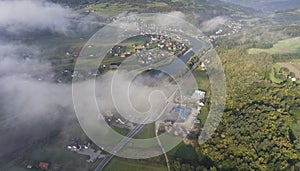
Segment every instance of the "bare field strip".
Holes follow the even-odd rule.
[[[292,72],[295,73],[296,77],[299,78],[300,78],[300,62],[288,62],[284,63],[278,63],[279,66],[287,68]]]

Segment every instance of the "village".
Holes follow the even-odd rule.
[[[86,141],[81,141],[81,139],[79,138],[75,138],[67,145],[67,149],[69,149],[69,150],[77,153],[81,155],[85,155],[91,157],[85,162],[91,163],[95,162],[98,159],[104,158],[105,156],[105,154],[102,154],[102,150],[98,150],[98,151],[95,150],[96,146],[92,142]]]
[[[159,134],[167,132],[173,135],[182,137],[183,139],[188,138],[197,139],[200,134],[201,129],[199,129],[199,125],[201,121],[197,118],[200,113],[201,109],[205,104],[206,98],[205,100],[206,93],[205,91],[195,90],[191,97],[186,96],[180,97],[175,94],[170,98],[174,99],[168,103],[164,111],[162,111],[162,115],[155,122],[155,131]],[[136,124],[131,122],[123,117],[119,114],[114,114],[110,111],[107,111],[104,115],[106,121],[110,126],[129,130],[133,129]]]
[[[198,125],[201,121],[197,118],[201,111],[201,107],[205,105],[206,98],[205,97],[207,92],[199,90],[195,90],[192,96],[184,96],[180,97],[175,93],[172,97],[172,102],[168,103],[163,113],[159,119],[155,121],[154,131],[155,131],[157,135],[165,133],[169,133],[175,136],[183,137],[183,140],[192,139],[197,139],[201,132],[201,130]],[[78,155],[88,156],[87,163],[95,163],[99,159],[103,159],[107,154],[102,149],[98,147],[94,144],[88,139],[82,139],[78,137],[76,138],[72,138],[69,142],[64,148],[71,153],[75,153]],[[111,127],[129,130],[133,129],[136,125],[136,123],[133,123],[127,120],[119,114],[115,114],[111,111],[105,111],[104,116],[105,120]],[[25,169],[32,170],[40,169],[43,170],[52,170],[56,171],[60,170],[60,165],[52,163],[45,161],[36,161],[32,162],[28,162]]]
[[[72,153],[76,153],[79,155],[86,156],[89,158],[85,161],[88,163],[93,163],[97,161],[97,159],[101,159],[105,157],[107,155],[105,154],[104,154],[102,149],[99,149],[99,147],[93,143],[88,138],[84,139],[82,139],[78,137],[74,138],[73,137],[65,147],[61,147],[62,151],[63,149],[67,152]],[[25,164],[26,162],[25,168],[28,170],[50,170],[57,171],[61,170],[61,166],[60,164],[47,161],[26,161]]]
[[[198,125],[202,122],[197,118],[200,113],[201,109],[204,105],[206,92],[199,90],[195,90],[191,97],[182,96],[184,97],[177,96],[173,96],[175,97],[174,101],[169,103],[164,113],[155,123],[156,127],[156,131],[160,134],[166,132],[173,134],[173,135],[182,137],[184,139],[188,138],[197,139],[200,134],[201,130],[200,130]]]
[[[164,61],[168,61],[162,64],[167,65],[173,61],[169,60],[171,55],[181,59],[185,59],[184,63],[188,65],[189,60],[196,55],[192,52],[191,41],[178,35],[175,36],[171,34],[173,30],[169,28],[170,33],[165,32],[158,32],[154,35],[152,30],[156,30],[156,26],[152,24],[148,25],[144,24],[139,36],[134,37],[124,41],[114,46],[109,50],[104,58],[103,63],[97,68],[85,70],[76,70],[66,67],[60,71],[59,76],[52,72],[50,78],[55,78],[57,83],[61,84],[68,80],[85,78],[84,79],[94,78],[110,70],[115,70],[119,68],[123,61],[129,58],[134,58],[133,63],[142,67],[148,67]],[[166,106],[159,118],[154,122],[152,131],[156,136],[160,134],[167,133],[180,137],[184,140],[187,139],[196,140],[201,132],[199,115],[201,110],[201,107],[205,105],[205,101],[206,91],[196,90],[192,90],[193,94],[181,96],[176,93],[172,95],[171,99]],[[68,153],[76,154],[80,158],[86,156],[85,163],[94,163],[106,157],[107,153],[96,145],[92,143],[89,139],[83,140],[80,138],[72,138],[63,148]],[[126,133],[135,128],[137,124],[130,121],[125,118],[120,114],[113,110],[104,112],[105,121],[114,129],[126,137]],[[38,169],[43,170],[52,170],[57,171],[62,169],[59,164],[45,160],[41,161],[28,162],[25,168],[34,170]],[[88,52],[86,59],[92,61],[98,56],[93,51],[97,46],[92,44],[87,44],[85,48]],[[68,58],[75,58],[71,60],[73,61],[79,56],[79,52],[66,50],[64,55]],[[196,62],[195,64],[199,65],[202,71],[206,70],[205,64]],[[204,48],[202,53],[205,54]]]
[[[130,65],[139,65],[143,67],[152,65],[168,59],[170,55],[176,56],[180,58],[191,49],[191,42],[186,38],[180,36],[177,34],[175,35],[171,32],[174,32],[174,28],[167,28],[166,27],[167,31],[152,31],[157,30],[157,26],[154,24],[150,24],[142,23],[140,27],[141,27],[140,35],[133,37],[118,44],[109,49],[106,55],[103,59],[101,64],[98,68],[92,67],[93,69],[74,70],[73,65],[75,65],[76,60],[79,56],[81,48],[71,49],[65,49],[64,55],[72,63],[63,65],[63,69],[59,69],[62,71],[55,73],[51,73],[51,77],[55,79],[57,83],[62,83],[66,81],[70,81],[73,79],[87,79],[96,77],[110,70],[118,69],[122,62],[130,57],[135,58]],[[98,47],[91,44],[87,44],[84,50],[87,51],[87,55],[82,60],[87,61],[84,63],[97,63],[95,62],[99,57],[92,51]],[[151,52],[151,50],[161,51],[159,53]]]
[[[106,58],[112,58],[114,57],[125,58],[133,54],[135,54],[136,60],[139,64],[143,66],[147,66],[158,62],[166,58],[168,56],[164,53],[156,54],[149,52],[144,53],[143,54],[144,50],[159,49],[176,56],[181,57],[188,49],[187,45],[184,43],[180,43],[184,41],[184,40],[178,37],[176,39],[168,38],[167,36],[159,35],[154,35],[144,34],[135,38],[140,40],[142,36],[144,40],[145,41],[139,44],[135,43],[127,43],[125,42],[120,44],[125,44],[124,46],[120,45],[115,46],[109,50],[109,52]],[[121,62],[110,63],[110,68],[112,69],[116,69],[120,63]],[[107,66],[103,66],[101,67],[105,67]]]
[[[224,37],[233,35],[237,33],[242,30],[243,26],[242,28],[243,24],[242,26],[242,21],[229,21],[223,25],[222,28],[220,28],[214,32],[209,35],[209,39],[207,39],[211,42],[213,42],[217,39],[221,37]]]
[[[65,68],[58,73],[50,73],[49,77],[55,79],[57,83],[62,83],[66,81],[70,81],[73,79],[87,79],[96,77],[110,70],[114,70],[119,68],[123,61],[129,58],[134,59],[129,65],[139,65],[143,67],[153,65],[163,61],[170,61],[170,55],[176,56],[179,58],[181,57],[190,50],[189,41],[185,39],[178,36],[171,38],[167,36],[170,36],[166,33],[163,33],[155,35],[151,34],[146,34],[142,31],[141,35],[131,38],[127,41],[121,42],[120,44],[116,45],[111,48],[103,59],[102,64],[97,68],[93,67],[93,69],[83,70],[76,70],[69,68]],[[72,52],[66,49],[65,56],[69,58],[77,58],[79,54],[76,52]],[[87,60],[91,62],[98,59],[97,55],[92,53],[88,55]],[[93,45],[87,45],[86,48],[87,50],[95,48]],[[38,78],[38,80],[42,80],[42,78]]]

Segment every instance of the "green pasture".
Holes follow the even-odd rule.
[[[248,49],[248,53],[251,54],[267,53],[270,54],[296,54],[300,53],[300,37],[295,37],[297,38],[292,38],[284,40],[282,40],[273,45],[273,47],[269,49],[264,49],[254,48]]]
[[[155,163],[150,163],[145,161],[135,160],[123,159],[115,157],[111,161],[105,168],[104,171],[138,171],[142,170],[143,171],[167,171],[167,167],[161,164]]]

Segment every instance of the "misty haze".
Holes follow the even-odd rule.
[[[47,170],[60,171],[125,171],[140,170],[149,171],[252,170],[300,170],[300,1],[292,0],[144,0],[0,0],[0,121],[0,170],[7,171]]]

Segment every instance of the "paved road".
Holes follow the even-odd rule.
[[[156,129],[156,125],[154,129],[156,136],[156,138],[161,149],[164,154],[166,160],[168,171],[172,170],[170,168],[169,160],[165,150],[161,143],[161,142],[158,136],[158,129]],[[190,71],[192,71],[197,68],[200,63],[202,58],[203,59],[213,48],[213,45],[210,43],[209,42],[210,48],[209,47],[208,51],[205,52],[196,64],[194,64],[194,65]],[[188,77],[189,75],[190,77],[191,72],[190,72],[186,74],[184,78],[184,79],[181,80],[181,83],[187,79]],[[177,88],[174,93],[172,93],[171,97],[176,94]],[[167,104],[164,110],[165,110],[168,104]],[[189,52],[191,50],[190,48]]]
[[[117,153],[136,135],[144,126],[151,116],[152,115],[149,115],[138,125],[132,130],[129,132],[127,136],[122,139],[118,145],[114,147],[110,154],[106,155],[106,156],[96,168],[95,171],[101,171],[109,162],[114,156]],[[192,70],[194,70],[199,64],[201,60],[199,60],[192,68],[189,73],[186,74],[181,80],[179,84],[183,83],[190,75]],[[168,96],[168,100],[175,94],[178,89],[178,87],[174,90],[176,91],[171,91],[170,95]],[[213,47],[211,43],[210,44],[210,48],[206,53],[202,55],[202,58],[206,56],[209,51],[212,50]],[[163,113],[166,108],[166,106],[162,112]],[[160,146],[163,150],[163,148],[160,144]],[[163,151],[165,154],[164,150]],[[160,143],[160,141],[158,142]]]
[[[101,171],[109,162],[114,156],[117,153],[135,136],[144,126],[146,122],[150,119],[151,115],[148,115],[143,121],[127,134],[127,136],[122,139],[118,145],[114,147],[110,154],[106,155],[106,156],[96,168],[95,171]],[[167,102],[168,100],[174,96],[178,89],[178,87],[176,87],[176,88],[173,92],[172,90],[168,96]],[[168,105],[168,103],[163,110],[162,109],[161,116],[163,113],[166,109]],[[183,77],[185,78],[184,80],[188,77]],[[183,82],[182,80],[181,82]]]
[[[128,133],[128,135],[121,140],[119,144],[116,145],[110,153],[111,154],[106,155],[106,156],[96,168],[95,171],[100,171],[106,166],[116,153],[118,153],[131,139],[133,137],[142,129],[147,121],[150,117],[151,116],[148,116],[138,125],[132,130]]]
[[[109,162],[114,156],[117,153],[135,136],[144,126],[146,122],[150,119],[151,115],[148,115],[143,121],[127,134],[127,136],[122,139],[118,145],[116,145],[110,153],[111,154],[106,155],[106,156],[96,168],[95,171],[101,171]],[[176,92],[178,89],[177,87],[174,91],[170,92],[169,97],[168,95],[168,100],[172,97],[173,97]],[[161,114],[162,113],[165,111],[166,107],[162,110]]]
[[[89,162],[93,162],[97,160],[99,158],[103,158],[107,155],[101,154],[101,151],[95,151],[94,149],[90,148],[88,149],[84,149],[76,152],[79,154],[86,155],[90,157],[91,158],[86,161]]]

